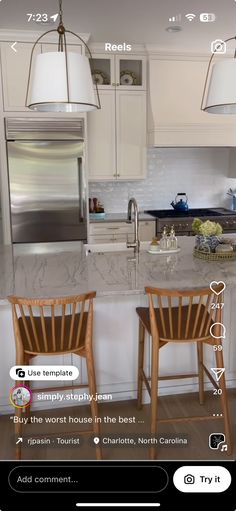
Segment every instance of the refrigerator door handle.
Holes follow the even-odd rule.
[[[79,220],[80,222],[84,222],[84,210],[85,212],[84,205],[85,201],[83,192],[84,188],[83,181],[83,171],[82,158],[78,158],[78,178],[79,198]]]

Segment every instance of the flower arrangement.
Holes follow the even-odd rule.
[[[195,218],[192,225],[192,228],[195,233],[204,236],[219,236],[221,235],[223,231],[222,227],[219,223],[208,220],[204,222],[202,222],[199,218]]]
[[[199,218],[195,218],[192,225],[192,230],[196,233],[195,244],[195,249],[205,252],[215,252],[216,247],[220,244],[220,240],[219,236],[222,234],[223,230],[220,224],[216,222],[213,222],[209,220],[203,222]]]

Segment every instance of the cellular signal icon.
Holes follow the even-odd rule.
[[[191,22],[192,21],[193,21],[196,16],[195,14],[191,13],[187,14],[184,16],[188,19],[187,20]]]
[[[169,17],[169,22],[180,22],[181,20],[181,14],[178,14],[178,15],[171,17]]]

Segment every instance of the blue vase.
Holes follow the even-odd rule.
[[[195,238],[195,247],[196,249],[201,251],[210,253],[212,252],[214,253],[215,252],[215,248],[219,245],[220,241],[218,236],[210,236],[196,235]]]

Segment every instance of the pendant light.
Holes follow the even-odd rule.
[[[208,113],[217,114],[236,114],[236,50],[233,58],[228,58],[222,59],[212,65],[212,62],[215,54],[224,53],[223,51],[219,52],[219,48],[215,48],[209,61],[202,98],[201,109],[202,110]],[[229,41],[236,40],[236,36],[221,42],[221,46],[226,48],[226,46]]]
[[[26,97],[26,106],[31,109],[42,112],[85,112],[101,108],[100,100],[97,85],[97,83],[93,84],[91,68],[93,65],[93,59],[89,48],[86,43],[80,36],[69,30],[65,29],[62,18],[62,0],[59,0],[59,11],[60,21],[57,29],[50,30],[41,35],[34,44],[31,53],[29,73]],[[58,51],[52,52],[41,53],[35,56],[35,61],[32,67],[34,52],[37,44],[47,35],[53,32],[58,32]],[[66,34],[71,34],[82,42],[87,50],[90,60],[87,56],[67,50],[67,45]]]

